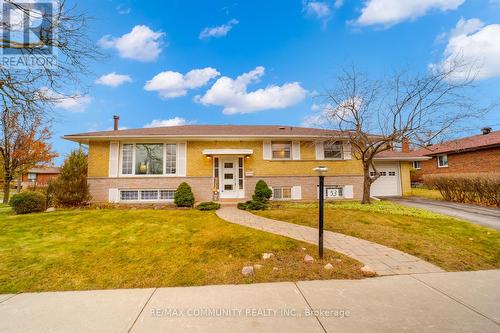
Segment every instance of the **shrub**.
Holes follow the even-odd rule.
[[[71,152],[65,160],[61,168],[61,175],[50,183],[47,197],[49,198],[53,197],[55,202],[57,205],[73,207],[87,204],[90,199],[89,189],[87,182],[87,176],[88,164],[87,155],[81,151],[76,150]]]
[[[46,198],[42,193],[33,191],[26,191],[18,194],[13,195],[9,203],[12,207],[16,214],[26,214],[36,212],[40,212],[45,211],[46,207]]]
[[[439,191],[445,200],[459,202],[495,206],[500,207],[500,174],[457,174],[453,175],[428,175],[424,176],[424,182],[430,189],[434,189]]]
[[[252,198],[254,202],[255,201],[258,201],[264,203],[265,203],[270,199],[272,195],[272,191],[268,186],[266,182],[262,180],[259,180],[256,184],[255,188],[255,192]]]
[[[253,201],[242,202],[238,203],[237,208],[243,210],[264,210],[268,207],[267,206],[264,202],[252,200]]]
[[[220,208],[220,204],[215,202],[203,202],[199,204],[198,204],[196,208],[197,209],[201,211],[207,211],[216,210]]]
[[[176,191],[174,196],[174,200],[175,204],[179,207],[192,207],[194,204],[195,200],[191,187],[186,182],[182,182],[178,187]]]

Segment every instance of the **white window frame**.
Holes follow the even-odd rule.
[[[323,152],[324,160],[343,160],[344,158],[344,144],[342,141],[338,141],[330,142],[332,141],[328,141],[323,143]],[[326,149],[329,144],[340,146],[340,157],[334,158],[336,157],[327,157],[326,154]]]
[[[413,169],[418,170],[422,169],[421,168],[420,163],[420,161],[413,161],[412,164]]]
[[[173,191],[175,196],[175,189],[166,188],[162,188],[156,189],[158,188],[151,189],[147,188],[143,188],[139,189],[119,189],[118,200],[121,203],[144,203],[167,202],[174,202],[174,198],[170,199],[161,199],[161,191]],[[141,191],[156,191],[157,193],[157,199],[142,199]],[[127,191],[133,192],[137,192],[137,200],[123,200],[122,197],[122,192],[129,192]]]
[[[33,172],[29,172],[27,176],[28,181],[31,182],[36,182],[37,178],[37,174]],[[29,176],[34,175],[34,178]]]
[[[274,186],[270,189],[272,189],[272,200],[281,201],[285,201],[292,200],[293,196],[292,194],[293,188],[293,186]],[[284,198],[283,197],[283,189],[289,189],[290,193],[290,197]],[[276,198],[274,194],[275,193],[274,191],[276,190],[280,190],[281,192],[281,198]]]
[[[292,141],[271,141],[271,158],[272,160],[276,160],[285,161],[292,160],[293,150],[292,152],[293,148],[292,149],[293,144]],[[289,152],[289,157],[287,158],[275,158],[273,152],[274,152],[273,148],[273,144],[276,144],[274,143],[278,144],[282,143],[286,143],[289,144],[290,147]]]
[[[447,168],[449,166],[448,155],[446,154],[441,154],[443,155],[438,155],[437,158],[437,164],[438,168]],[[441,165],[440,161],[440,157],[441,159],[442,157],[446,157],[446,164]]]
[[[131,177],[129,178],[140,177],[152,177],[150,178],[159,177],[179,177],[179,150],[180,142],[169,142],[155,141],[153,142],[120,142],[119,151],[119,176],[124,178]],[[136,174],[136,144],[161,144],[163,147],[163,174]],[[176,174],[166,173],[167,164],[166,166],[166,153],[168,144],[176,144]],[[128,144],[133,145],[132,150],[132,174],[123,174],[123,146]]]

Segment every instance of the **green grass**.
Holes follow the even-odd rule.
[[[402,206],[388,202],[376,202],[371,205],[362,205],[356,202],[340,202],[326,205],[325,214],[325,229],[368,240],[401,250],[435,264],[448,271],[454,271],[492,269],[500,268],[500,232],[495,230],[479,226],[463,221],[424,210]],[[313,227],[317,227],[317,204],[287,203],[272,205],[270,210],[254,213],[270,218]]]
[[[433,190],[425,188],[412,188],[411,193],[412,191],[412,196],[420,197],[429,199],[440,200],[444,200],[444,199],[441,194],[438,190]]]
[[[247,283],[275,281],[290,281],[316,279],[355,278],[363,277],[359,269],[362,265],[354,260],[332,251],[327,251],[325,259],[308,266],[302,261],[305,254],[314,255],[317,251],[315,246],[226,222],[220,219],[212,212],[202,212],[195,210],[113,210],[109,209],[93,210],[64,210],[56,212],[14,216],[8,207],[0,205],[0,293],[12,293],[32,291],[77,290],[120,288],[135,288]],[[263,264],[254,277],[245,278],[241,274],[242,266],[254,264]],[[265,261],[260,258],[263,252],[273,252],[276,257]],[[327,271],[322,268],[328,261],[335,265],[335,270]],[[334,259],[342,259],[340,263]]]

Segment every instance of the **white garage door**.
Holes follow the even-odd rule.
[[[399,167],[399,162],[377,162],[375,164],[381,176],[372,184],[371,189],[371,196],[401,196],[401,187]],[[373,170],[369,170],[373,174]]]

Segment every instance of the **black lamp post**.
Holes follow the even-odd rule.
[[[319,258],[322,259],[323,257],[323,240],[324,218],[324,175],[329,169],[325,166],[319,166],[313,169],[313,170],[318,173],[319,177],[319,245],[318,243],[319,249]]]

